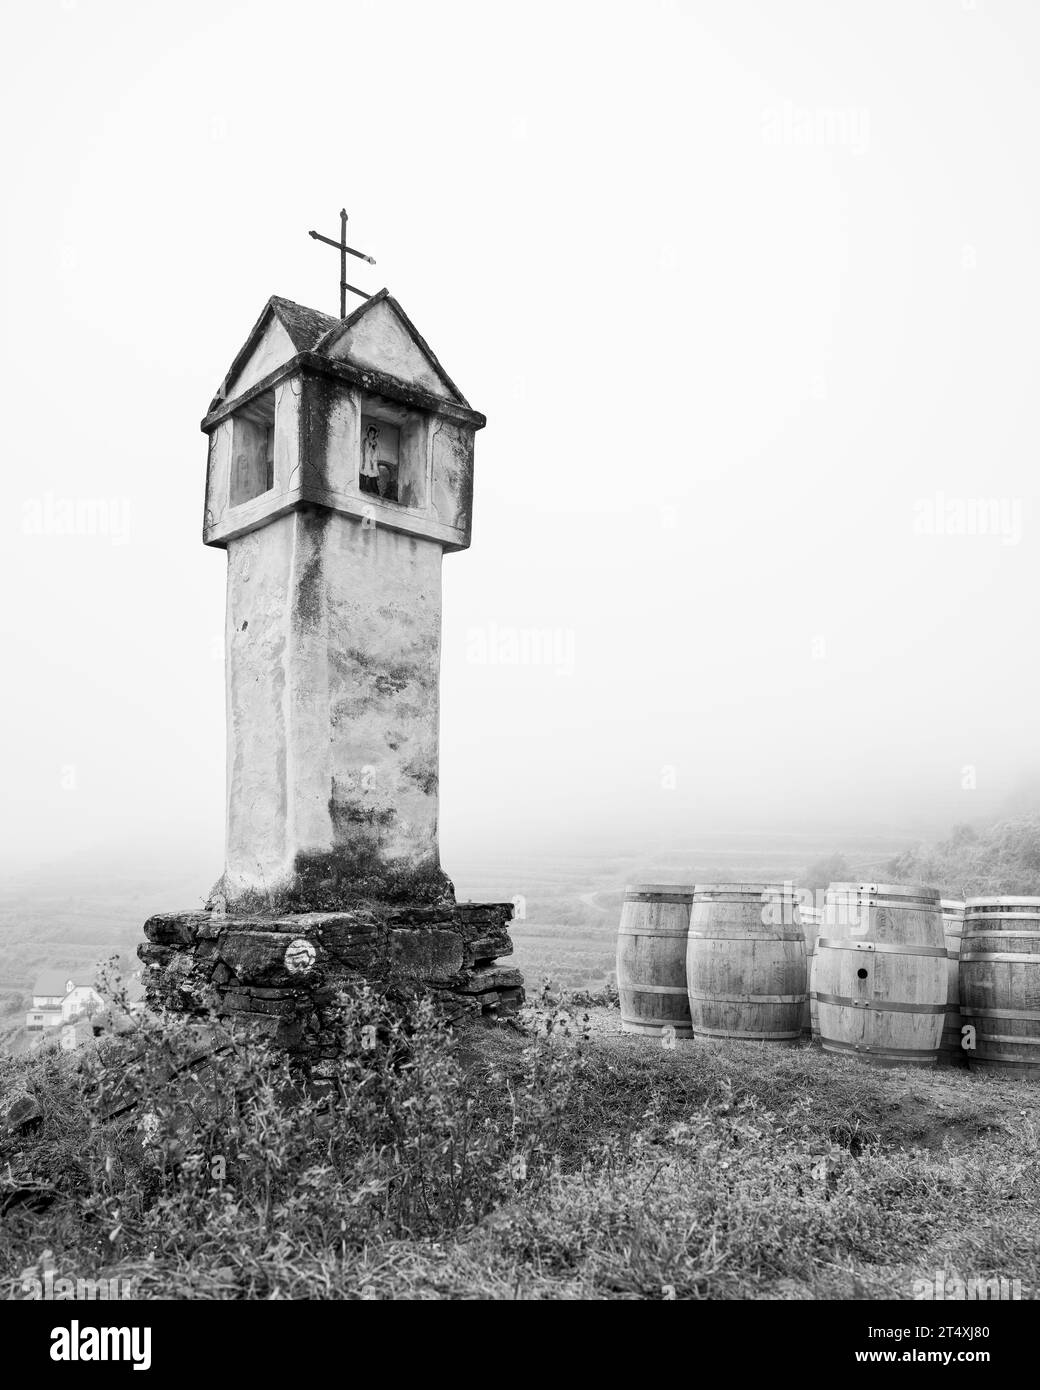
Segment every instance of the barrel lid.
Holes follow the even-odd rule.
[[[673,883],[630,883],[625,886],[625,894],[652,894],[659,893],[692,897],[695,890],[693,884]]]
[[[869,882],[833,882],[828,887],[827,894],[864,894],[889,898],[924,899],[939,904],[941,900],[939,889],[917,884],[892,884]]]

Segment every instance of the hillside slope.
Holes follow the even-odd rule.
[[[38,1269],[46,1249],[66,1277],[105,1273],[127,1279],[141,1297],[619,1299],[914,1298],[936,1277],[1014,1280],[1025,1299],[1040,1294],[1040,1094],[1033,1084],[959,1072],[883,1071],[803,1047],[685,1044],[672,1049],[622,1033],[615,1009],[592,1009],[586,1021],[551,1004],[518,1027],[478,1030],[454,1045],[420,1019],[401,1030],[381,1016],[376,1046],[360,1031],[373,1012],[348,1020],[352,1051],[338,1071],[336,1100],[292,1089],[279,1061],[258,1052],[230,1052],[170,1076],[177,1041],[89,1062],[59,1057],[6,1063],[0,1073],[0,1095],[26,1089],[38,1098],[45,1116],[38,1134],[0,1140],[1,1270]],[[103,1101],[136,1076],[148,1103],[106,1119]],[[20,1297],[18,1276],[0,1280],[0,1297]],[[168,1069],[150,1072],[160,1052]]]

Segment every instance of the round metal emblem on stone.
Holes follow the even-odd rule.
[[[293,940],[286,950],[284,959],[287,970],[295,975],[305,973],[313,967],[316,959],[316,950],[313,944],[305,939],[299,938]]]

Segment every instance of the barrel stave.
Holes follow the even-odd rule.
[[[801,1030],[804,1037],[808,1038],[813,1036],[818,1029],[814,1024],[815,1011],[811,998],[811,970],[822,917],[822,909],[800,903],[799,912],[805,944],[806,958],[806,998],[802,1013]]]
[[[940,904],[942,912],[944,935],[947,952],[947,1005],[939,1058],[940,1063],[952,1066],[967,1066],[967,1057],[962,1045],[959,984],[961,943],[965,909],[965,903],[959,900],[943,899]]]

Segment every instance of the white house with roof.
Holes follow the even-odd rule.
[[[31,1006],[26,1015],[26,1027],[29,1032],[42,1031],[74,1022],[102,1009],[104,1005],[103,999],[83,975],[55,970],[41,972],[34,985]]]

